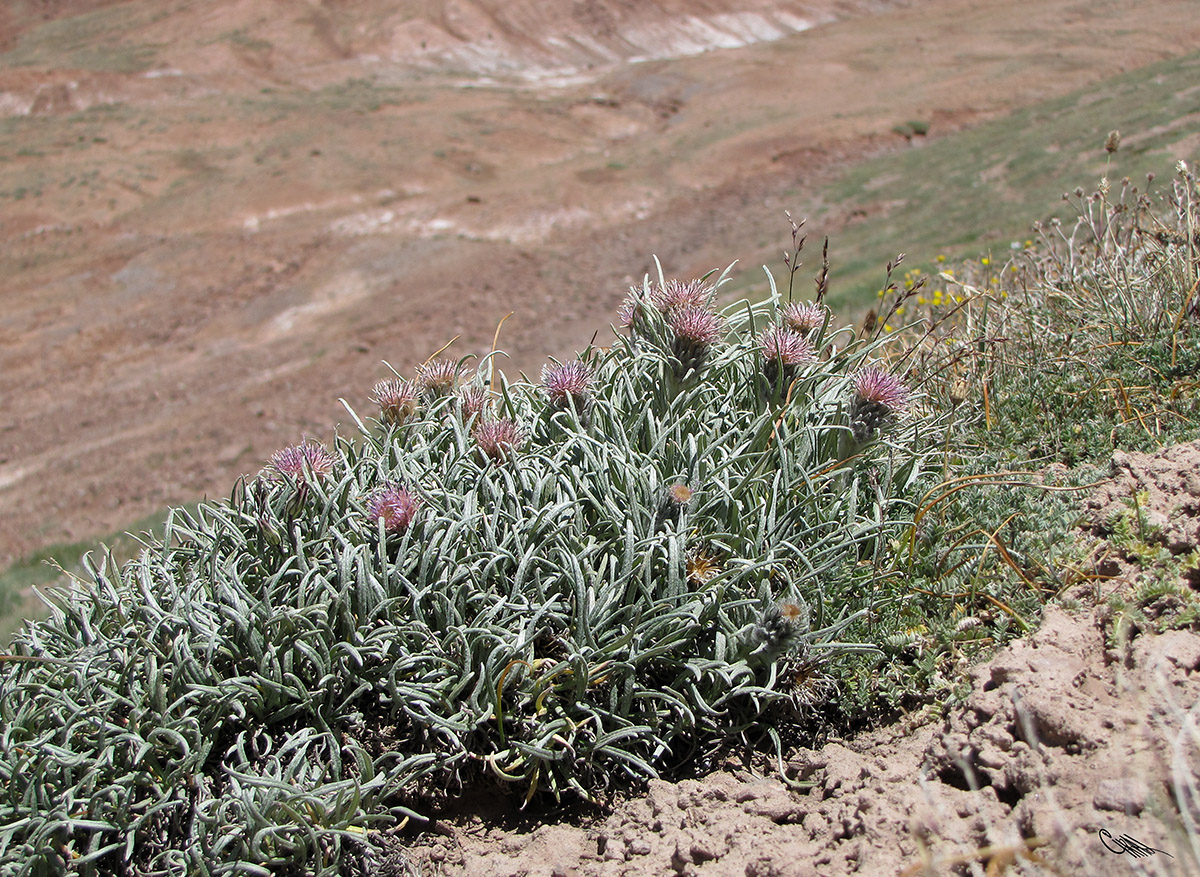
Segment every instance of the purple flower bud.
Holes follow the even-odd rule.
[[[499,419],[492,421],[477,422],[472,432],[480,453],[487,459],[498,462],[519,451],[525,439],[524,432],[516,422],[510,419]]]
[[[418,407],[419,389],[409,381],[394,379],[379,381],[373,389],[374,398],[381,408],[381,419],[385,424],[394,425],[403,423],[415,415]]]
[[[308,482],[310,474],[319,481],[332,473],[336,458],[320,443],[306,441],[299,445],[290,446],[275,452],[271,457],[265,470],[269,480],[291,480]]]
[[[420,497],[397,482],[388,482],[376,490],[369,498],[367,504],[367,515],[372,522],[383,521],[383,528],[388,533],[402,534],[410,525],[421,505]]]

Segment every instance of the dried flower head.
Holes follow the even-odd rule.
[[[421,498],[398,482],[388,482],[376,490],[369,498],[367,504],[367,516],[373,522],[382,520],[384,530],[388,533],[403,533],[410,525],[421,505]]]
[[[592,372],[584,362],[576,360],[570,362],[544,366],[542,372],[542,382],[551,403],[555,408],[566,409],[572,401],[577,410],[582,412],[589,404],[593,379]]]
[[[670,278],[660,285],[654,286],[651,291],[651,301],[657,310],[665,314],[675,309],[688,308],[707,310],[712,305],[714,288],[698,280],[685,282]]]
[[[685,570],[688,580],[694,585],[705,585],[721,572],[721,566],[717,558],[705,550],[697,550],[689,554],[685,562]]]
[[[491,395],[487,388],[476,384],[474,384],[461,390],[459,394],[459,404],[461,416],[464,422],[468,421],[473,417],[483,421],[491,407]]]
[[[1121,139],[1121,135],[1119,130],[1112,130],[1107,134],[1104,145],[1105,151],[1110,155],[1118,150]]]
[[[373,389],[373,398],[380,405],[382,421],[389,426],[403,423],[415,415],[418,409],[419,393],[418,388],[411,382],[399,379],[391,379],[378,382]]]
[[[666,497],[669,502],[678,507],[683,507],[688,505],[691,501],[694,495],[694,491],[686,484],[681,482],[670,485],[666,490]]]
[[[510,419],[500,419],[489,421],[477,422],[472,432],[478,448],[484,458],[494,461],[501,461],[519,451],[525,439],[524,432],[516,422]]]
[[[805,303],[793,302],[784,307],[781,314],[783,325],[794,332],[806,336],[812,331],[821,328],[825,322],[827,310],[822,304],[809,302]]]
[[[672,351],[685,371],[690,368],[699,368],[707,356],[710,347],[724,335],[725,329],[724,321],[710,310],[685,305],[668,312],[667,322],[674,336]]]
[[[860,370],[853,379],[854,394],[850,410],[850,425],[855,440],[861,444],[872,439],[881,428],[893,422],[907,410],[910,391],[899,379],[889,372],[876,366],[869,366]]]
[[[444,359],[434,359],[425,363],[418,368],[416,375],[416,382],[420,389],[428,395],[435,397],[451,395],[455,391],[460,379],[464,376],[458,363],[452,360]]]
[[[329,476],[332,472],[336,458],[321,444],[310,441],[306,441],[299,445],[290,446],[275,452],[271,457],[266,468],[267,477],[273,480],[283,480],[287,479],[308,482],[310,473],[318,480]]]
[[[750,642],[757,649],[771,655],[789,649],[798,642],[801,637],[809,631],[809,614],[807,606],[801,603],[785,602],[771,605],[764,610],[759,619],[750,632]]]

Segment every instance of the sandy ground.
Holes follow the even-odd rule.
[[[1127,637],[1118,636],[1108,596],[1130,593],[1143,573],[1111,548],[1097,552],[1097,579],[1070,591],[1048,609],[1036,634],[1011,643],[970,672],[971,695],[942,715],[929,707],[893,725],[789,754],[783,775],[769,768],[755,772],[737,767],[696,780],[650,782],[647,793],[618,802],[606,812],[569,816],[522,814],[502,798],[465,807],[379,860],[379,874],[505,875],[549,877],[634,877],[638,875],[725,875],[729,877],[788,877],[859,873],[874,875],[1200,875],[1200,635],[1189,629],[1157,631],[1150,625],[1134,626]],[[1200,441],[1151,455],[1118,454],[1110,478],[1090,501],[1090,530],[1103,535],[1109,519],[1135,491],[1145,491],[1143,508],[1173,552],[1186,555],[1200,545],[1200,446]],[[1168,607],[1153,604],[1145,610],[1150,619]]]
[[[547,356],[567,357],[610,323],[617,302],[659,255],[668,273],[691,276],[739,259],[747,271],[776,256],[788,239],[784,209],[803,217],[824,207],[784,191],[806,191],[864,156],[909,146],[891,127],[910,118],[933,119],[932,136],[1200,45],[1193,0],[1065,0],[809,3],[813,21],[843,17],[809,30],[719,51],[686,55],[700,25],[654,30],[662,58],[625,63],[650,51],[646,28],[679,19],[680,4],[576,3],[576,18],[538,17],[536,3],[419,4],[425,16],[400,23],[388,3],[310,4],[303,16],[235,0],[198,4],[172,0],[83,3],[15,2],[1,13],[0,78],[0,266],[6,281],[0,292],[0,566],[47,543],[94,538],[171,504],[227,495],[237,475],[254,472],[272,451],[306,436],[329,440],[335,423],[350,423],[338,398],[367,411],[370,386],[387,373],[381,359],[407,371],[456,335],[459,355],[485,353],[503,316],[499,347],[511,354],[507,370],[536,373]],[[799,5],[712,1],[705,27],[734,8],[784,21]],[[117,10],[120,30],[89,36],[86,31],[36,31],[74,11],[95,30]],[[603,24],[607,48],[582,50],[573,39]]]

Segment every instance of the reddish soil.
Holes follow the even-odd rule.
[[[890,128],[909,118],[934,119],[931,136],[1200,45],[1193,0],[1145,0],[1080,4],[1074,0],[774,3],[593,0],[550,14],[545,3],[267,3],[160,0],[75,3],[18,0],[0,13],[0,218],[0,367],[4,375],[0,425],[0,567],[43,544],[104,534],[167,505],[227,493],[237,475],[255,471],[272,451],[306,435],[329,440],[333,423],[349,423],[338,397],[365,411],[383,359],[406,371],[456,335],[459,355],[483,353],[509,310],[500,339],[510,369],[536,370],[548,355],[567,356],[611,321],[617,301],[658,255],[669,273],[689,276],[732,261],[774,264],[788,232],[782,211],[808,216],[824,206],[781,193],[808,189],[864,155],[907,146]],[[627,63],[630,58],[694,51],[699,38],[730,42],[796,26],[797,16],[828,23],[781,38],[703,54]]]

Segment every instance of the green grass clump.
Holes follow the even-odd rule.
[[[912,530],[897,554],[897,566],[908,578],[910,599],[889,604],[886,628],[883,658],[846,691],[863,710],[873,703],[916,705],[941,697],[948,703],[968,664],[985,650],[1035,626],[1043,605],[1074,585],[1105,577],[1097,566],[1097,540],[1084,534],[1080,499],[1105,476],[1115,450],[1147,450],[1200,437],[1200,224],[1196,176],[1182,164],[1160,198],[1137,192],[1129,181],[1102,181],[1095,193],[1068,196],[1077,218],[1036,226],[1035,236],[1002,261],[987,255],[929,277],[912,271],[884,290],[874,332],[900,341],[931,402],[954,418],[942,459],[943,480],[918,501]],[[1194,578],[1191,558],[1165,558],[1159,545],[1143,561],[1158,572],[1150,597],[1172,600],[1172,624],[1195,625],[1194,600],[1184,599]],[[1137,555],[1118,530],[1114,546],[1132,558]],[[1146,602],[1140,585],[1128,606]]]
[[[54,597],[50,618],[27,625],[0,666],[1,860],[4,874],[49,873],[69,862],[81,873],[336,873],[369,855],[371,832],[414,816],[423,805],[480,780],[496,781],[528,799],[539,792],[590,798],[610,785],[707,763],[770,710],[801,708],[808,697],[798,682],[839,656],[876,646],[843,641],[843,631],[891,601],[891,548],[911,525],[915,500],[932,485],[923,461],[941,445],[941,414],[916,405],[882,358],[887,343],[832,330],[824,307],[770,301],[712,311],[713,285],[659,279],[632,292],[621,313],[629,331],[608,351],[590,348],[575,362],[548,366],[540,383],[508,380],[486,359],[472,378],[463,362],[432,359],[414,377],[379,383],[380,420],[327,449],[312,442],[282,451],[227,502],[171,513],[164,534],[123,567],[93,557],[75,587]]]
[[[1068,198],[1076,210],[1075,221],[1038,224],[1029,245],[1013,250],[1006,264],[987,257],[963,267],[958,276],[945,271],[933,283],[946,287],[927,294],[923,278],[885,295],[885,325],[911,319],[922,334],[920,359],[925,373],[947,375],[938,393],[949,407],[969,397],[979,428],[972,441],[996,450],[1005,463],[1030,465],[1106,463],[1113,450],[1146,450],[1200,435],[1200,347],[1196,339],[1200,304],[1200,225],[1195,178],[1184,164],[1159,203],[1129,182],[1102,179],[1098,190],[1087,196],[1081,188]]]

